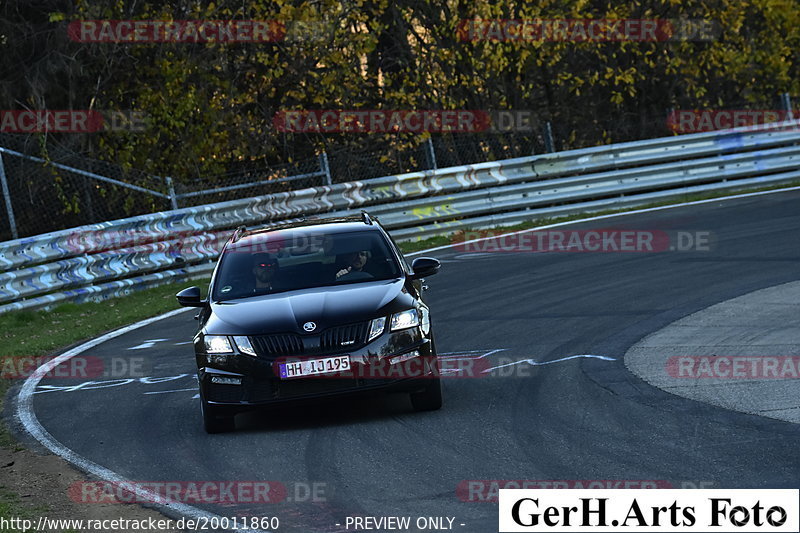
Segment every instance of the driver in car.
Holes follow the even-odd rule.
[[[337,280],[342,277],[353,272],[362,272],[367,262],[368,256],[368,252],[365,250],[355,252],[348,257],[347,262],[348,266],[338,271],[335,277]]]
[[[252,272],[254,276],[255,280],[254,292],[262,292],[265,290],[271,291],[275,289],[273,285],[275,275],[278,269],[278,264],[276,259],[269,253],[259,253],[253,255],[253,267]]]

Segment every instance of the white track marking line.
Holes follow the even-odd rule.
[[[479,350],[459,352],[446,352],[437,356],[441,359],[452,360],[475,359],[483,359],[483,358],[508,349],[502,348],[488,351],[484,350]],[[476,357],[475,358],[474,354],[482,354]]]
[[[615,361],[617,359],[605,356],[586,354],[580,354],[549,361],[538,362],[533,359],[526,359],[515,361],[505,364],[500,365],[483,370],[482,373],[487,373],[497,369],[503,368],[523,363],[526,363],[532,366],[542,366],[579,358],[594,358],[607,361]]]
[[[174,381],[189,377],[193,378],[196,382],[197,378],[195,374],[186,373],[173,376],[166,376],[156,377],[152,376],[137,378],[127,378],[103,380],[98,381],[90,380],[78,383],[74,385],[37,385],[35,392],[32,394],[38,394],[52,392],[69,392],[115,388],[135,384],[151,385]]]
[[[450,352],[455,353],[459,355],[452,355],[438,358],[449,361],[468,360],[473,360],[482,359],[490,355],[507,350],[505,349],[495,349],[490,351],[479,350],[472,353],[480,353],[482,354],[476,357],[471,354],[466,354],[463,352]],[[455,369],[440,369],[440,375],[462,372],[466,370],[465,368],[457,368]]]
[[[158,391],[145,392],[144,394],[147,395],[161,394],[177,392],[183,392],[190,391],[195,392],[197,389],[197,387],[192,387],[194,388],[181,389]]]
[[[149,339],[151,340],[146,340],[142,343],[136,346],[130,347],[126,350],[136,350],[145,349],[153,347],[156,343],[166,341],[169,339]]]
[[[175,316],[190,309],[182,308],[123,327],[86,342],[46,362],[27,378],[18,394],[16,416],[18,420],[28,433],[53,453],[68,461],[82,470],[106,481],[129,485],[130,489],[137,497],[149,502],[159,502],[164,500],[160,495],[124,478],[115,472],[83,457],[56,440],[40,423],[33,410],[33,394],[39,382],[47,373],[58,365],[104,342],[163,319]],[[201,517],[220,518],[219,516],[184,503],[171,502],[166,504],[154,503],[148,504],[160,510],[196,519]],[[250,530],[256,532],[260,530]]]

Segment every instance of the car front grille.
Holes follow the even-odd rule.
[[[365,343],[368,322],[361,323],[346,325],[327,329],[322,334],[320,340],[320,349],[324,351],[359,348]]]
[[[304,351],[304,345],[303,340],[299,335],[293,334],[274,334],[270,335],[255,336],[251,337],[254,349],[259,356],[303,355]]]
[[[277,386],[278,384],[277,380],[269,379],[256,382],[250,387],[248,400],[252,402],[260,402],[273,400],[278,398],[279,391]]]
[[[357,380],[345,378],[327,378],[313,377],[290,380],[269,379],[256,381],[244,387],[219,384],[209,384],[205,391],[206,399],[213,402],[232,403],[250,402],[257,403],[305,396],[338,392],[357,388],[358,384]]]
[[[370,322],[362,322],[351,324],[329,328],[317,335],[300,335],[293,333],[262,335],[250,337],[254,349],[259,357],[272,358],[286,356],[298,356],[354,350],[363,347],[366,342],[367,329]]]
[[[347,379],[325,378],[316,377],[307,379],[287,380],[281,381],[279,385],[279,395],[283,398],[287,398],[336,392],[356,388],[356,381],[353,379]]]
[[[313,378],[301,378],[290,380],[281,380],[271,379],[253,384],[250,388],[248,400],[252,402],[261,402],[282,399],[337,392],[356,388],[358,382],[354,379],[346,379],[311,377]]]

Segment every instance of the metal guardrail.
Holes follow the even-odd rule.
[[[604,146],[306,189],[124,219],[0,243],[0,312],[47,307],[65,301],[96,300],[126,294],[132,290],[209,273],[231,229],[240,225],[265,226],[306,215],[336,216],[368,209],[400,240],[412,240],[469,228],[477,229],[563,215],[643,205],[692,193],[788,183],[800,180],[800,121]]]
[[[673,163],[616,171],[612,171],[567,178],[560,178],[537,182],[502,186],[467,192],[453,196],[437,197],[376,207],[369,211],[391,228],[402,228],[416,224],[418,219],[439,215],[463,219],[468,225],[473,217],[536,208],[563,202],[565,198],[574,201],[635,194],[639,192],[680,185],[685,187],[705,183],[741,179],[758,174],[776,173],[800,168],[800,145],[721,157],[714,157],[691,161],[677,169]]]

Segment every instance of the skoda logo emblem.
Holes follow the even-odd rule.
[[[307,332],[311,332],[315,330],[317,325],[313,322],[310,321],[303,324],[303,329]]]

